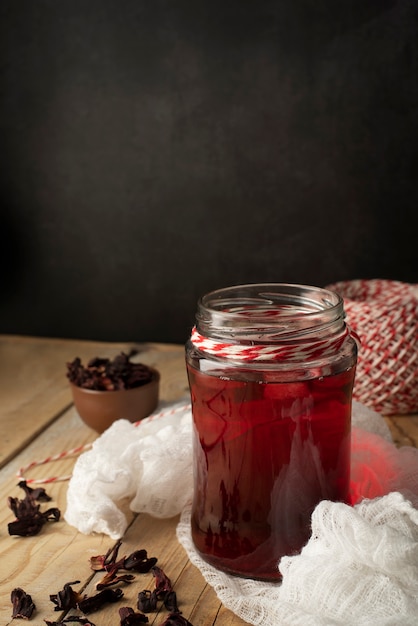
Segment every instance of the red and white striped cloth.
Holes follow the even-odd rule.
[[[326,287],[340,294],[343,299],[348,323],[358,335],[361,342],[353,397],[377,412],[388,415],[418,412],[418,285],[383,279],[338,281]]]

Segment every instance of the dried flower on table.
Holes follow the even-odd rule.
[[[98,556],[92,558],[91,560],[92,568],[96,571],[106,570],[105,576],[97,583],[96,588],[100,590],[120,582],[130,583],[134,580],[134,576],[130,574],[124,574],[118,575],[118,571],[123,568],[125,559],[123,558],[117,561],[118,554],[121,543],[120,539],[116,544],[107,554],[102,557]],[[99,566],[102,561],[102,566],[99,570]]]
[[[62,590],[55,594],[50,594],[50,600],[55,604],[54,611],[67,611],[73,609],[78,609],[84,614],[92,613],[102,608],[104,604],[120,600],[124,595],[122,589],[111,589],[110,586],[119,582],[131,582],[134,576],[129,574],[117,575],[118,570],[123,569],[134,571],[147,571],[151,568],[155,581],[155,588],[153,592],[145,590],[139,593],[137,605],[140,613],[129,607],[123,607],[119,610],[120,620],[120,626],[134,626],[149,622],[145,613],[150,612],[156,609],[158,600],[162,601],[165,607],[170,613],[161,626],[193,626],[190,622],[182,616],[178,608],[176,594],[172,587],[171,582],[162,569],[154,564],[158,560],[154,558],[148,559],[146,550],[137,550],[127,557],[118,560],[118,554],[121,543],[120,539],[106,555],[98,555],[90,559],[92,569],[96,571],[106,571],[106,575],[97,586],[101,588],[100,592],[93,596],[82,595],[72,589],[72,585],[79,584],[78,580],[65,584]],[[12,591],[11,597],[13,605],[13,617],[22,617],[29,619],[35,607],[30,596],[21,589],[17,588]],[[58,626],[71,623],[78,623],[84,626],[95,626],[88,618],[79,616],[70,616],[56,621],[44,620],[47,626]],[[33,501],[33,489],[27,492],[25,507],[29,501]],[[15,509],[19,508],[16,503]]]
[[[112,566],[117,562],[119,550],[122,544],[122,540],[118,540],[114,546],[104,555],[97,555],[90,558],[91,568],[96,571],[105,570]],[[124,556],[122,560],[125,558]]]
[[[167,592],[173,591],[172,585],[170,580],[161,568],[157,566],[153,566],[151,570],[153,575],[155,579],[155,586],[158,598],[162,599]]]
[[[71,383],[83,388],[97,390],[106,390],[129,389],[143,385],[151,381],[153,377],[153,373],[146,365],[139,363],[131,363],[129,355],[122,353],[112,360],[98,357],[91,359],[86,366],[83,365],[80,358],[76,357],[72,362],[67,363],[67,376]]]
[[[119,540],[111,550],[105,555],[98,555],[91,557],[90,562],[91,566],[94,571],[107,571],[106,575],[97,584],[97,589],[101,589],[122,582],[131,583],[135,578],[132,574],[118,574],[119,570],[133,571],[143,573],[149,572],[158,560],[154,557],[148,558],[146,550],[138,550],[129,555],[118,560],[118,553],[122,542]]]
[[[119,540],[114,547],[109,550],[105,555],[95,555],[90,558],[90,564],[91,568],[95,571],[101,571],[106,569],[110,565],[116,562],[118,552],[122,542],[123,541]]]
[[[148,623],[148,618],[142,613],[135,613],[133,609],[129,607],[123,607],[119,609],[120,622],[120,626],[136,626],[144,623]]]
[[[41,513],[40,506],[35,500],[48,501],[51,499],[46,493],[44,489],[33,489],[27,486],[26,481],[22,481],[18,484],[25,492],[25,498],[21,500],[13,497],[8,497],[8,505],[15,515],[16,520],[8,524],[8,531],[10,535],[27,536],[33,536],[39,533],[44,524],[49,521],[59,521],[61,513],[59,509],[55,507],[49,509]]]
[[[125,558],[124,564],[124,568],[130,571],[134,571],[140,573],[146,573],[150,571],[154,567],[158,560],[156,557],[148,557],[145,549],[134,551],[132,554]]]
[[[64,611],[77,608],[79,604],[85,597],[80,594],[72,589],[72,585],[81,583],[79,580],[71,582],[65,584],[63,589],[56,594],[50,594],[50,600],[56,605],[54,609],[55,611],[62,610]]]
[[[52,500],[51,496],[48,495],[44,487],[30,488],[25,480],[21,480],[17,485],[24,490],[26,494],[35,500],[41,502],[47,502]]]
[[[74,581],[65,584],[63,589],[56,594],[50,595],[50,600],[56,605],[54,611],[63,610],[78,609],[85,614],[88,614],[99,610],[104,604],[117,601],[123,597],[123,591],[119,589],[114,590],[107,588],[101,591],[97,594],[93,596],[82,595],[72,589],[72,585],[79,583],[81,581]]]
[[[12,618],[17,618],[30,619],[36,607],[33,601],[31,596],[22,589],[18,587],[13,589],[11,593],[11,600],[13,607]]]
[[[152,591],[148,590],[144,590],[139,592],[137,602],[137,608],[145,613],[151,612],[155,610],[157,606],[157,599],[158,601],[156,590]]]
[[[94,612],[102,608],[104,604],[108,603],[112,603],[116,602],[122,598],[124,594],[121,589],[117,589],[105,588],[97,594],[86,598],[80,602],[79,601],[78,608],[85,614],[89,614]]]
[[[164,605],[167,610],[172,613],[179,613],[179,611],[177,603],[177,596],[175,591],[169,591],[164,595],[163,600]]]
[[[173,590],[171,582],[162,569],[154,565],[152,572],[155,579],[155,591],[143,590],[138,594],[137,605],[138,609],[146,613],[154,611],[157,605],[157,601],[160,600],[164,603],[165,608],[173,614],[179,613],[176,592]]]
[[[119,568],[117,563],[114,566],[110,568],[102,579],[95,585],[98,590],[102,590],[109,587],[122,582],[129,584],[132,583],[135,578],[135,576],[131,574],[117,574]]]

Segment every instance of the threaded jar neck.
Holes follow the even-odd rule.
[[[221,289],[208,293],[199,300],[196,318],[196,329],[204,337],[240,343],[277,343],[300,342],[314,334],[316,338],[340,332],[345,327],[344,318],[343,300],[338,294],[322,288],[284,283],[267,283],[242,285]]]

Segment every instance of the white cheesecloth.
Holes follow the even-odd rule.
[[[299,555],[282,558],[278,565],[284,579],[281,584],[256,581],[230,576],[215,569],[202,560],[194,549],[190,534],[190,504],[192,496],[192,426],[190,406],[181,404],[145,420],[136,426],[124,420],[117,421],[94,442],[92,448],[78,458],[69,484],[65,520],[83,533],[102,532],[115,539],[123,536],[127,522],[117,503],[123,498],[129,498],[131,510],[159,517],[169,517],[182,513],[176,532],[190,559],[200,570],[225,606],[250,624],[268,626],[372,626],[418,625],[418,450],[409,446],[397,448],[392,442],[389,430],[382,416],[354,401],[353,410],[351,488],[358,505],[352,506],[323,500],[313,512],[311,538]]]

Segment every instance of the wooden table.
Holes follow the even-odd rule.
[[[93,574],[88,563],[91,556],[105,553],[116,543],[104,535],[83,535],[64,521],[46,524],[36,537],[8,536],[7,525],[15,517],[7,505],[8,496],[23,498],[16,475],[19,469],[31,462],[93,441],[98,435],[83,424],[73,407],[65,373],[65,364],[76,356],[86,360],[94,356],[111,356],[136,348],[139,352],[138,359],[157,368],[161,373],[161,400],[169,403],[188,398],[183,346],[155,344],[116,344],[8,336],[0,336],[0,488],[2,505],[0,513],[0,625],[12,624],[10,594],[15,587],[20,587],[32,596],[37,608],[31,622],[38,625],[44,624],[44,620],[59,620],[61,613],[55,611],[49,596],[61,590],[65,583],[80,580],[73,588],[89,595],[96,593],[95,584],[101,574]],[[158,520],[143,514],[131,515],[129,527],[123,540],[120,556],[144,547],[150,556],[157,556],[159,565],[174,583],[182,613],[194,626],[238,626],[246,623],[222,606],[213,590],[189,561],[175,534],[178,518]],[[124,598],[120,603],[106,605],[102,610],[90,616],[95,626],[117,626],[119,622],[118,607],[123,606],[135,607],[138,591],[155,588],[152,574],[140,574],[134,584],[123,586]],[[396,444],[418,446],[418,415],[386,418]],[[34,468],[30,472],[30,478],[70,474],[76,458],[65,458],[52,464]],[[47,505],[55,506],[65,513],[67,482],[55,482],[45,487],[54,500]],[[149,613],[149,624],[159,626],[168,614],[163,609],[159,614]]]

